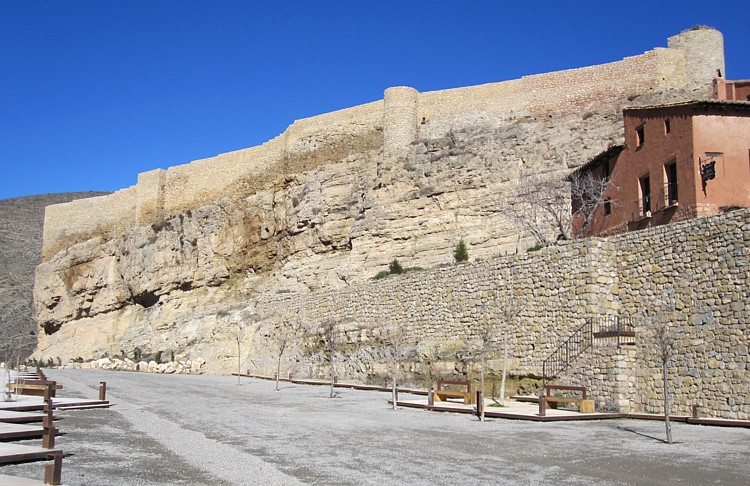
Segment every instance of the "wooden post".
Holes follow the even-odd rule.
[[[106,400],[106,392],[107,386],[106,382],[102,381],[101,383],[100,381],[99,394],[99,400],[102,401]]]
[[[698,405],[694,404],[691,407],[692,414],[692,418],[694,419],[698,419]]]
[[[48,449],[54,448],[56,431],[53,419],[53,408],[50,394],[55,385],[55,382],[49,382],[45,388],[44,403],[44,409],[45,415],[43,419],[43,426],[42,447]]]
[[[62,451],[56,451],[48,456],[48,459],[52,459],[53,463],[45,466],[44,480],[44,484],[53,485],[61,485]]]
[[[484,403],[483,395],[481,391],[482,390],[480,390],[476,392],[476,404],[477,416],[481,418],[483,413]]]
[[[540,393],[539,396],[539,406],[538,415],[543,417],[546,416],[546,398],[544,394],[545,393]]]
[[[395,388],[395,399],[397,403],[399,399],[399,390],[397,385]]]
[[[430,386],[428,393],[428,407],[431,408],[434,406],[434,389],[431,387]]]

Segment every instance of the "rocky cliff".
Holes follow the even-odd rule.
[[[196,187],[180,170],[168,171],[149,207],[139,192],[132,208],[146,208],[131,223],[91,229],[66,236],[61,230],[48,240],[45,261],[38,267],[35,293],[37,318],[42,332],[36,357],[91,358],[105,355],[166,352],[186,357],[201,353],[212,371],[227,371],[232,365],[228,357],[237,355],[227,311],[250,307],[279,295],[305,295],[344,288],[370,279],[396,257],[404,266],[431,268],[452,262],[452,249],[461,238],[468,244],[471,258],[484,259],[506,253],[524,252],[534,241],[506,216],[520,182],[540,174],[561,179],[570,170],[621,139],[621,110],[624,106],[709,97],[711,81],[660,78],[665,69],[652,70],[650,57],[642,63],[658,75],[651,81],[619,85],[578,81],[574,89],[538,87],[527,93],[512,83],[492,90],[512,90],[513,107],[493,100],[491,88],[477,87],[483,97],[469,98],[463,91],[446,94],[441,100],[461,100],[454,105],[433,103],[437,96],[400,100],[394,115],[387,107],[379,122],[349,117],[292,140],[291,126],[283,155],[262,166],[246,165],[231,178],[221,179],[220,160],[200,161],[199,168],[210,167],[222,188],[217,198],[195,189],[189,202],[176,209],[162,195],[172,187]],[[266,332],[258,322],[246,341],[257,341]],[[665,66],[676,70],[685,63],[671,53]],[[588,72],[553,77],[557,81],[592,75]],[[394,134],[394,127],[405,120],[408,127]],[[410,125],[408,116],[414,116],[418,126]],[[539,84],[536,77],[525,84]]]

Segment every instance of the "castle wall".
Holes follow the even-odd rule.
[[[43,237],[42,260],[48,259],[58,252],[67,248],[75,243],[85,241],[90,238],[113,236],[123,234],[136,224],[136,187],[132,186],[109,195],[83,199],[61,204],[47,206],[45,213]]]
[[[603,103],[610,103],[635,94],[678,87],[685,84],[685,52],[680,50],[659,48],[640,55],[626,58],[620,61],[600,65],[527,76],[517,80],[419,94],[419,118],[424,117],[428,121],[473,113],[489,116],[526,115],[543,116],[563,112],[573,112],[577,113]]]
[[[616,62],[590,67],[524,77],[518,80],[419,94],[409,88],[394,88],[386,92],[385,100],[297,121],[278,137],[260,146],[228,153],[168,169],[165,175],[146,173],[139,181],[138,190],[121,192],[97,202],[103,216],[95,225],[78,216],[92,203],[75,202],[50,210],[54,217],[49,230],[45,230],[42,259],[46,259],[63,247],[81,242],[91,236],[93,229],[115,234],[135,224],[148,223],[158,216],[168,218],[241,191],[253,191],[267,183],[270,176],[296,170],[309,170],[309,165],[286,165],[291,155],[333,148],[342,141],[364,136],[382,129],[386,138],[384,150],[386,158],[405,153],[409,136],[416,136],[418,127],[411,122],[415,117],[425,135],[448,131],[458,115],[463,119],[521,115],[545,116],[558,111],[582,111],[600,104],[623,99],[635,94],[684,86],[705,86],[707,97],[711,92],[711,81],[718,71],[724,70],[722,34],[712,29],[700,29],[685,32],[669,39],[669,48],[660,48]],[[325,163],[326,157],[321,157],[318,163]]]

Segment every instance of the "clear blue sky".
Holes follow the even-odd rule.
[[[380,99],[387,86],[406,85],[425,91],[513,79],[526,75],[609,62],[667,44],[667,37],[698,24],[716,27],[724,33],[728,79],[750,79],[750,4],[744,1],[594,2],[568,1],[532,2],[409,0],[208,1],[170,0],[0,0],[0,199],[44,193],[97,190],[112,191],[135,184],[139,172],[176,165],[259,144],[283,132],[295,120]]]

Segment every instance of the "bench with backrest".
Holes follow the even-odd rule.
[[[545,400],[550,406],[550,408],[556,408],[558,403],[575,403],[579,408],[582,401],[587,399],[587,394],[586,387],[582,386],[566,385],[558,385],[551,384],[546,385],[545,394]],[[552,395],[553,390],[568,392],[580,392],[581,396],[579,397],[570,396]]]
[[[446,401],[450,398],[454,398],[461,399],[464,404],[470,404],[474,401],[471,392],[471,386],[470,382],[461,380],[438,380],[436,388],[433,393],[434,399],[436,401]]]
[[[50,396],[55,397],[55,390],[63,389],[63,386],[59,384],[53,384],[47,380],[33,379],[23,379],[15,382],[6,384],[6,387],[21,395],[38,396],[44,396],[45,391],[51,384]]]

